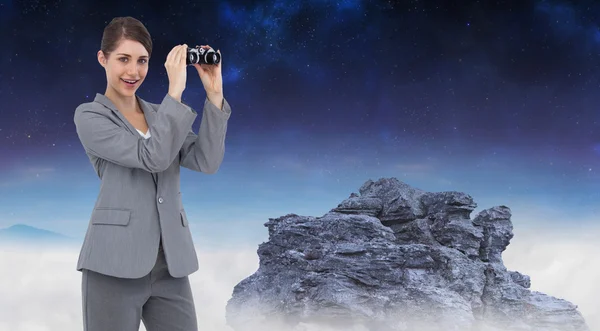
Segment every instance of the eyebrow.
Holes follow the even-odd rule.
[[[131,57],[131,55],[124,53],[117,53],[117,55],[124,55],[128,57]],[[143,55],[141,56],[139,57],[141,58],[148,58],[148,56]]]

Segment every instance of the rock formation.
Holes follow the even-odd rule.
[[[236,285],[226,308],[227,323],[236,331],[298,330],[342,330],[397,331],[401,330],[538,331],[589,331],[575,304],[530,289],[530,278],[516,271],[508,271],[502,262],[502,254],[513,236],[510,209],[503,205],[480,211],[472,220],[469,215],[478,206],[469,195],[459,192],[425,192],[392,178],[375,181],[369,180],[355,193],[320,218],[290,214],[267,221],[269,240],[259,245],[258,252],[260,263],[256,272]]]

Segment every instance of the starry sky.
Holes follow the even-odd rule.
[[[267,237],[264,221],[290,213],[320,217],[371,178],[393,177],[426,191],[462,191],[472,195],[479,206],[474,213],[500,204],[512,208],[514,228],[536,227],[590,227],[597,224],[600,211],[600,79],[600,3],[584,0],[579,2],[528,0],[502,1],[370,1],[353,0],[261,1],[170,1],[146,3],[131,1],[0,1],[0,198],[0,229],[20,222],[82,239],[100,184],[78,139],[73,121],[74,108],[106,90],[106,76],[96,57],[105,25],[115,16],[132,16],[144,22],[154,41],[148,76],[136,93],[145,100],[159,104],[167,91],[168,81],[164,67],[166,56],[175,44],[210,45],[222,52],[224,93],[231,107],[224,162],[217,174],[207,175],[182,169],[182,197],[195,235],[207,246],[235,242],[258,243]],[[190,67],[183,102],[201,108],[206,94],[194,68]],[[200,115],[192,127],[199,129]]]

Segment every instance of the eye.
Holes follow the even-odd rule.
[[[129,59],[126,57],[122,57],[118,59],[122,62],[124,62]],[[140,59],[139,61],[144,64],[148,62],[147,61],[146,59]]]

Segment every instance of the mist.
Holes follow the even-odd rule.
[[[29,248],[13,246],[0,247],[0,261],[3,271],[0,275],[0,331],[11,331],[82,330],[81,291],[81,273],[75,270],[78,254],[78,247],[64,248],[54,248],[44,251],[38,248]],[[531,289],[570,301],[578,306],[591,330],[600,330],[600,310],[596,302],[600,291],[600,258],[600,242],[596,239],[600,233],[598,229],[544,230],[533,228],[527,229],[515,229],[515,236],[503,255],[504,263],[509,270],[516,270],[531,277]],[[200,331],[233,331],[225,323],[225,307],[235,285],[258,269],[257,243],[246,247],[215,250],[197,246],[200,269],[190,276]],[[141,322],[139,330],[146,330]]]

